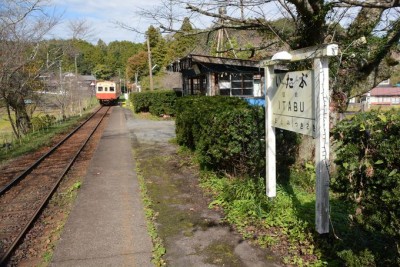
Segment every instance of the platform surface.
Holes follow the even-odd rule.
[[[135,162],[133,158],[130,135],[123,108],[114,106],[108,123],[89,167],[88,173],[81,188],[75,205],[62,232],[60,240],[55,249],[52,261],[50,266],[135,266],[145,267],[154,266],[151,262],[152,250],[151,240],[147,232],[145,217],[140,195],[140,191],[135,170]]]

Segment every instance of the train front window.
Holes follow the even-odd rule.
[[[110,87],[110,91],[112,92],[115,91],[114,87]]]
[[[108,87],[105,87],[105,91],[107,92],[108,91]]]
[[[102,86],[98,86],[100,87],[97,87],[97,91],[100,91],[98,92],[103,91],[103,87]]]

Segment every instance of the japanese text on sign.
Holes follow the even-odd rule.
[[[271,93],[272,111],[272,126],[283,129],[307,135],[315,136],[316,132],[315,109],[315,98],[313,88],[313,73],[310,69],[306,71],[289,72],[284,74],[275,74]]]

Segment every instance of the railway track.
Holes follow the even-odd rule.
[[[5,184],[0,185],[0,266],[4,266],[12,253],[20,243],[23,238],[43,209],[57,188],[62,179],[71,167],[77,157],[96,130],[111,107],[102,107],[88,119],[75,129],[56,145],[27,168],[21,172]]]

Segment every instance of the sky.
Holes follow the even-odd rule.
[[[100,38],[107,43],[118,40],[119,41],[126,40],[137,43],[145,42],[144,35],[139,33],[127,30],[115,24],[115,20],[134,28],[143,33],[147,30],[150,25],[160,27],[157,23],[139,15],[139,12],[145,10],[157,11],[159,13],[164,10],[163,3],[169,1],[157,0],[42,0],[47,1],[55,7],[57,17],[61,17],[61,22],[52,32],[53,37],[57,39],[67,39],[71,38],[71,32],[67,27],[69,20],[80,20],[84,19],[93,29],[94,33],[94,37],[87,41],[96,44]],[[212,19],[202,16],[192,14],[189,18],[196,28],[206,29],[212,23]],[[179,25],[174,25],[174,28],[180,28],[183,17],[188,16],[187,10],[174,5],[173,7],[174,19],[179,20]],[[280,14],[273,5],[269,10],[268,14],[269,18],[274,19],[277,14]],[[238,9],[231,9],[227,15],[238,16]],[[246,16],[252,17],[252,13],[247,13]],[[216,12],[217,7],[214,7]]]
[[[54,28],[51,33],[51,37],[59,39],[67,39],[72,37],[67,25],[69,20],[80,20],[85,19],[93,30],[93,38],[86,40],[95,44],[100,38],[107,43],[114,41],[119,41],[126,40],[137,43],[144,42],[144,36],[138,33],[126,30],[112,22],[117,21],[138,29],[142,32],[146,31],[151,24],[149,20],[141,17],[137,14],[141,9],[150,10],[157,6],[161,5],[161,0],[72,0],[52,0],[51,3],[55,8],[56,17],[61,17],[61,23]],[[153,25],[157,27],[159,25]]]
[[[161,13],[166,9],[163,3],[169,1],[157,0],[42,0],[47,1],[54,7],[57,17],[61,17],[61,22],[52,32],[52,37],[56,38],[67,39],[71,38],[71,33],[67,25],[70,20],[80,20],[85,19],[94,30],[95,36],[88,41],[95,44],[100,38],[108,44],[108,42],[126,40],[138,43],[144,42],[144,35],[139,33],[124,29],[112,22],[117,21],[139,30],[140,32],[144,33],[150,25],[160,27],[157,23],[139,15],[139,12],[145,10]],[[189,17],[191,22],[198,28],[203,29],[209,27],[213,19],[191,13]],[[174,19],[178,21],[178,25],[174,25],[174,28],[180,28],[183,17],[188,16],[187,10],[176,5],[173,6]],[[232,15],[236,12],[232,10],[233,14],[228,12],[228,15]]]

